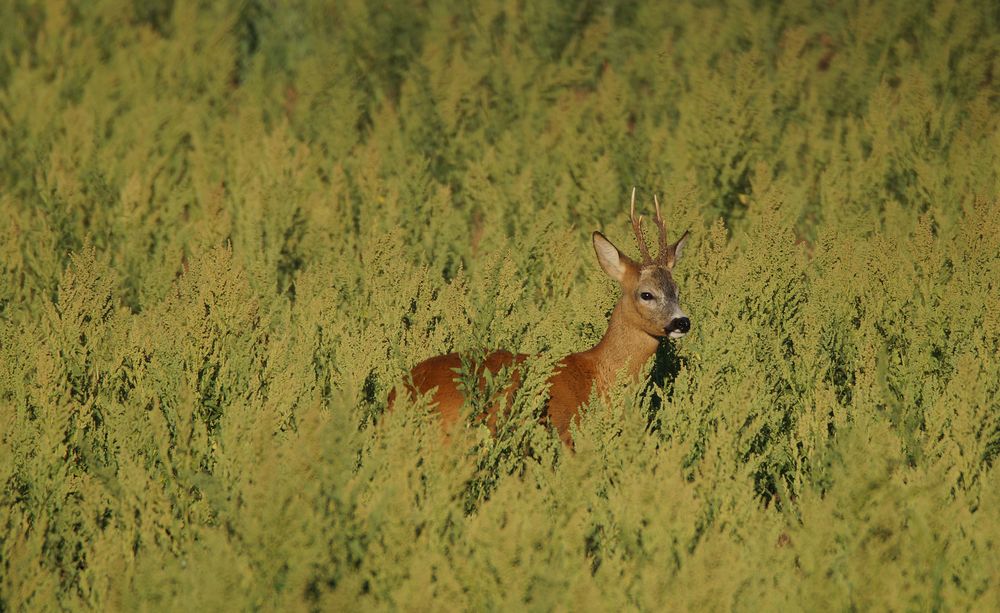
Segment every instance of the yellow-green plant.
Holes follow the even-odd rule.
[[[0,9],[0,609],[666,609],[992,609],[1000,602],[1000,358],[1000,100],[996,84],[1000,16],[988,0],[766,5],[756,2],[413,2],[16,0]],[[672,231],[693,230],[675,277],[694,329],[684,340],[662,346],[646,386],[624,384],[586,410],[569,453],[539,421],[552,362],[598,341],[617,295],[594,261],[588,238],[594,228],[627,245],[627,190],[634,184],[646,200],[660,193]],[[414,363],[445,351],[501,348],[534,355],[509,416],[491,438],[472,416],[446,443],[425,399],[386,411],[386,396]]]

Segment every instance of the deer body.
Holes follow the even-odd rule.
[[[570,427],[593,392],[603,397],[615,382],[619,373],[625,368],[631,379],[636,380],[664,337],[679,338],[689,331],[690,322],[679,306],[677,290],[670,273],[687,236],[687,231],[675,244],[667,245],[665,227],[656,201],[656,222],[659,229],[660,252],[655,261],[649,254],[641,229],[641,216],[637,219],[634,212],[635,189],[632,194],[632,223],[643,257],[642,262],[633,261],[622,253],[598,231],[593,233],[593,244],[600,264],[604,271],[621,285],[623,292],[611,315],[607,331],[599,343],[590,349],[569,355],[558,362],[548,380],[550,393],[547,409],[548,421],[566,444],[572,445]],[[406,388],[411,397],[430,393],[447,431],[459,419],[465,399],[455,379],[463,361],[458,353],[450,353],[425,360],[414,367]],[[484,417],[489,428],[494,431],[497,414],[503,405],[508,407],[521,382],[518,366],[529,356],[500,350],[487,355],[476,367],[481,386],[485,384],[482,376],[488,371],[495,374],[505,367],[510,369],[511,381],[503,393],[504,399],[493,403]],[[390,407],[395,397],[394,390],[389,397]]]

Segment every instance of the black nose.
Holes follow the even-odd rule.
[[[666,331],[668,332],[678,331],[682,333],[687,333],[690,329],[690,320],[686,317],[680,317],[672,320],[667,326]]]

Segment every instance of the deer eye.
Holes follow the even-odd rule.
[[[654,298],[652,294],[648,292],[643,292],[640,294],[640,298],[645,301],[650,301]]]

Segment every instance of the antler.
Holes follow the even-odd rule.
[[[643,264],[649,264],[654,263],[664,265],[671,264],[673,247],[667,243],[667,232],[659,204],[658,198],[654,193],[655,215],[654,221],[658,230],[658,239],[659,251],[655,261],[652,257],[645,240],[641,225],[643,217],[635,215],[635,201],[636,189],[634,186],[631,193],[630,216],[632,225],[643,260]]]
[[[657,196],[654,193],[655,214],[655,221],[659,234],[658,238],[659,248],[657,259],[658,264],[667,265],[670,258],[671,249],[667,241],[667,231],[661,215],[660,207]]]
[[[643,264],[653,263],[653,261],[645,241],[641,225],[642,219],[641,215],[637,218],[635,212],[635,200],[636,188],[633,187],[631,195],[630,216],[632,225],[643,260]],[[664,240],[661,233],[661,242]]]

